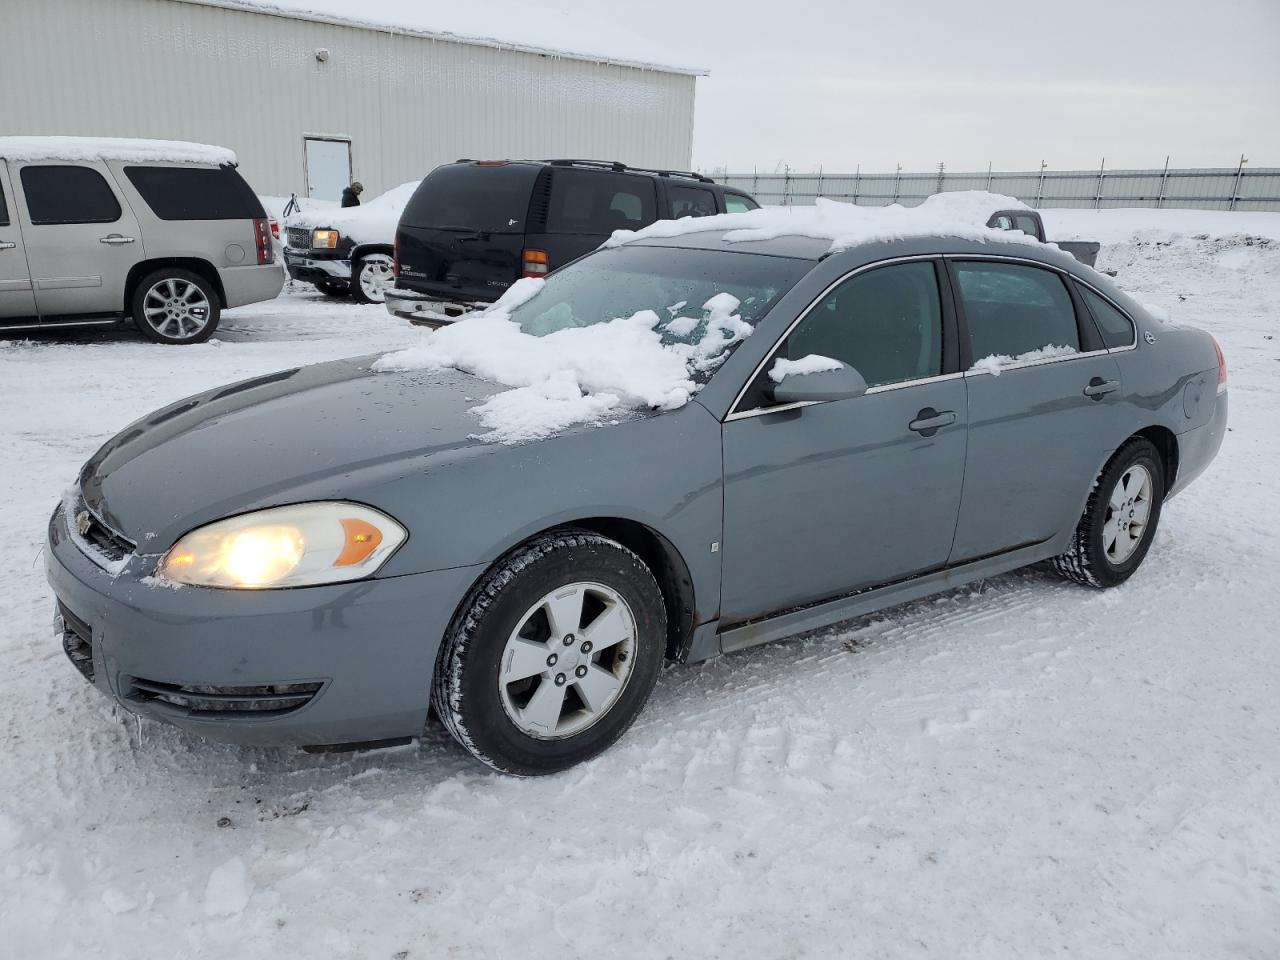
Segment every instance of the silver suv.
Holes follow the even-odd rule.
[[[222,148],[172,141],[54,137],[0,137],[0,336],[8,331],[110,325],[130,318],[145,337],[160,343],[188,344],[206,341],[217,327],[221,310],[277,297],[285,279],[274,252],[270,224],[257,196],[235,169],[235,154]]]

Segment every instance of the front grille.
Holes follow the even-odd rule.
[[[92,513],[82,507],[73,519],[77,531],[83,539],[104,557],[114,562],[122,561],[136,549],[134,544],[108,527]]]
[[[192,717],[211,717],[232,714],[250,714],[260,717],[282,716],[300,709],[312,700],[324,684],[320,682],[306,682],[279,684],[236,686],[208,685],[179,685],[134,677],[130,681],[132,688],[129,699],[136,702],[162,704],[187,710]]]
[[[286,231],[286,243],[289,248],[297,250],[309,250],[311,247],[311,231],[305,228],[289,227]]]
[[[70,612],[60,601],[58,609],[62,625],[62,641],[64,650],[69,660],[88,681],[93,682],[94,678],[92,631],[87,623]]]

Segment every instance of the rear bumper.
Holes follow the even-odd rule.
[[[335,258],[331,259],[317,258],[286,248],[284,252],[284,262],[289,275],[293,279],[305,282],[316,283],[320,282],[349,284],[352,277],[352,265],[349,259]]]
[[[285,275],[280,263],[276,263],[222,268],[219,273],[226,299],[226,306],[230,308],[273,299],[279,295],[285,280]]]
[[[436,652],[456,607],[482,568],[470,567],[329,586],[283,590],[241,591],[166,586],[146,581],[135,568],[156,559],[136,557],[114,577],[87,557],[70,537],[62,509],[49,522],[45,571],[59,603],[54,626],[72,663],[98,690],[130,711],[218,741],[261,745],[324,745],[393,739],[420,734],[426,720]],[[230,696],[248,703],[243,709],[228,709]]]
[[[1178,468],[1175,481],[1166,496],[1171,497],[1182,491],[1208,467],[1219,451],[1227,430],[1228,414],[1228,394],[1225,390],[1217,396],[1213,412],[1207,423],[1177,435]]]
[[[488,303],[443,300],[438,297],[399,288],[387,292],[385,302],[388,312],[395,317],[408,320],[414,324],[435,328],[446,326],[471,314],[489,307]]]

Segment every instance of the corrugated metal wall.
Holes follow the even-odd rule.
[[[303,134],[351,138],[354,176],[373,194],[422,176],[437,164],[461,157],[587,157],[688,170],[691,162],[695,77],[162,0],[41,0],[4,5],[0,56],[0,134],[50,134],[168,138],[213,143],[237,150],[243,172],[260,194],[305,194]],[[316,48],[329,50],[328,62],[316,62]]]
[[[1280,168],[1244,168],[1221,168],[1071,171],[979,172],[910,172],[879,174],[718,174],[715,180],[748,191],[764,204],[811,204],[817,196],[865,205],[915,205],[933,193],[960,190],[985,190],[1015,197],[1032,206],[1063,208],[1147,207],[1280,212]]]

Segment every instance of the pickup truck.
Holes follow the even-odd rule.
[[[1026,208],[1000,210],[992,214],[986,225],[991,228],[1006,230],[1019,230],[1038,239],[1042,243],[1048,242],[1043,221],[1037,210]],[[1095,266],[1100,244],[1096,242],[1080,241],[1054,241],[1059,248],[1069,253],[1082,263],[1091,267]]]

